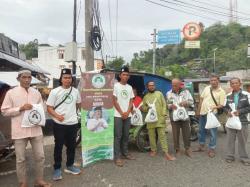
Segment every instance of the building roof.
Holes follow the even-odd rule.
[[[32,71],[45,74],[51,74],[48,71],[44,70],[41,68],[39,66],[30,64],[22,60],[9,55],[2,52],[0,52],[0,59],[4,59],[5,60],[9,63],[15,64],[17,66],[24,68],[26,68]],[[6,66],[9,66],[7,65],[9,64],[5,63]]]
[[[16,78],[17,78],[18,74],[18,72],[1,72],[0,75],[0,84],[6,84],[12,87],[15,86],[19,85],[19,83]],[[31,84],[41,84],[42,82],[37,79],[36,78],[32,76],[32,79]]]

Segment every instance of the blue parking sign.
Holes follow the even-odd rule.
[[[158,36],[157,40],[158,44],[180,44],[181,39],[180,30],[181,29],[175,29],[171,30],[164,30],[158,31]]]

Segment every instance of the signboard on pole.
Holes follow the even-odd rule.
[[[99,73],[83,73],[81,83],[81,96],[82,100],[81,109],[81,125],[82,143],[81,141],[82,149],[82,157],[83,167],[95,162],[99,160],[109,159],[113,160],[113,152],[114,130],[114,114],[113,103],[109,101],[113,100],[112,99],[115,76],[113,73],[107,73],[103,74]]]
[[[189,40],[194,40],[198,38],[199,38],[200,35],[202,30],[201,29],[200,25],[194,22],[189,22],[191,23],[187,23],[184,27],[183,30],[183,34],[185,39],[191,41]]]
[[[200,48],[200,41],[185,41],[185,48],[190,49]]]
[[[180,44],[181,39],[180,30],[181,29],[175,29],[171,30],[164,30],[158,31],[158,39],[157,43],[160,44]]]

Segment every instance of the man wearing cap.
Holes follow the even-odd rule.
[[[26,160],[25,155],[27,143],[30,142],[33,151],[33,155],[35,162],[35,171],[36,175],[35,186],[39,186],[48,187],[52,185],[43,181],[44,163],[45,159],[43,145],[43,136],[41,126],[38,125],[33,127],[22,127],[21,124],[26,110],[32,110],[32,104],[42,104],[42,98],[40,93],[36,90],[30,86],[32,77],[31,75],[31,71],[25,69],[18,72],[18,76],[17,79],[20,83],[20,85],[8,91],[3,102],[1,109],[3,116],[11,116],[11,136],[14,141],[15,150],[16,156],[16,167],[17,175],[20,187],[27,187],[28,185],[26,170]]]
[[[72,77],[70,69],[62,69],[61,74],[59,81],[60,82],[60,86],[52,90],[49,95],[47,102],[47,109],[49,114],[51,115],[54,122],[53,128],[54,132],[54,139],[55,143],[54,152],[54,167],[53,180],[62,180],[61,166],[62,158],[62,152],[63,146],[65,143],[67,150],[66,149],[67,157],[66,168],[63,170],[67,173],[76,175],[81,173],[81,170],[73,165],[74,164],[76,143],[77,129],[78,122],[77,115],[77,111],[80,107],[81,101],[80,95],[77,89],[72,87]]]
[[[120,167],[124,166],[124,161],[121,159],[124,158],[129,160],[133,160],[135,159],[132,155],[128,153],[129,129],[131,124],[130,123],[131,113],[133,100],[134,96],[133,91],[131,86],[127,84],[127,82],[129,78],[129,71],[128,67],[125,66],[121,68],[121,71],[119,76],[120,80],[119,82],[115,83],[114,87],[113,96],[113,101],[115,109],[114,128],[114,160],[116,165]]]
[[[151,157],[155,157],[157,154],[156,134],[156,130],[157,132],[161,146],[162,149],[165,154],[165,159],[169,161],[173,161],[177,159],[169,153],[167,139],[165,131],[166,125],[166,102],[164,97],[162,93],[161,92],[156,90],[155,86],[155,82],[153,80],[149,80],[151,81],[148,81],[146,86],[147,86],[148,93],[144,96],[143,100],[142,111],[144,112],[148,112],[151,106],[149,105],[154,103],[158,119],[157,121],[153,122],[148,122],[147,125],[148,132],[149,136],[150,148],[151,150],[149,154]]]

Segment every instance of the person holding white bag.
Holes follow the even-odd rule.
[[[225,99],[226,95],[224,90],[223,90],[219,84],[220,80],[218,76],[214,74],[210,76],[210,86],[207,86],[203,91],[200,96],[200,100],[198,108],[197,113],[200,116],[199,121],[199,130],[198,137],[199,145],[198,149],[194,150],[194,152],[205,152],[206,136],[206,131],[205,126],[207,122],[207,116],[209,112],[211,109],[214,113],[218,114],[219,110],[223,108],[223,106]],[[208,152],[208,156],[211,158],[215,157],[215,153],[217,137],[217,128],[211,128],[210,130],[209,128],[210,134],[210,141],[208,146],[209,148]]]
[[[229,119],[233,117],[234,116],[239,117],[241,123],[241,127],[240,131],[239,128],[232,126],[229,127],[231,128],[227,128],[227,134],[226,155],[226,162],[230,163],[234,161],[235,159],[235,146],[236,136],[238,140],[238,150],[241,162],[245,165],[250,165],[250,160],[248,154],[246,150],[246,146],[248,135],[248,124],[250,123],[247,118],[248,113],[250,113],[250,105],[247,92],[241,90],[241,80],[238,78],[232,78],[230,81],[230,85],[232,89],[232,92],[227,95],[225,105],[225,109],[229,117]],[[236,111],[232,111],[232,106],[235,106]]]
[[[48,187],[52,185],[43,180],[44,166],[44,162],[45,160],[43,144],[43,137],[42,130],[40,124],[29,127],[24,127],[21,125],[24,117],[24,113],[34,108],[33,105],[36,104],[42,104],[43,103],[41,95],[38,91],[30,86],[32,78],[30,69],[23,69],[18,72],[17,80],[20,82],[20,85],[14,88],[9,90],[6,95],[1,108],[2,114],[5,116],[11,116],[11,137],[14,141],[14,144],[16,156],[16,168],[18,181],[20,187],[28,187],[28,177],[26,171],[26,156],[25,158],[26,147],[29,141],[32,147],[33,155],[35,166],[36,179],[35,180],[35,186]]]
[[[179,156],[181,152],[180,151],[180,144],[179,139],[180,133],[180,129],[182,129],[182,133],[183,141],[185,149],[185,154],[189,157],[191,157],[190,142],[190,127],[189,123],[190,121],[188,116],[187,111],[189,107],[194,107],[194,101],[189,91],[188,90],[181,87],[181,83],[180,79],[173,79],[172,82],[172,90],[168,91],[166,97],[169,111],[170,115],[170,120],[172,127],[174,146],[175,152],[176,150],[176,155]],[[178,115],[176,115],[178,119],[174,119],[173,116],[176,111]],[[181,107],[182,110],[176,110]]]
[[[160,91],[156,91],[155,89],[155,85],[154,81],[149,81],[146,86],[147,86],[148,92],[143,98],[143,102],[142,111],[150,114],[149,112],[151,111],[153,115],[153,116],[149,118],[154,119],[158,118],[157,119],[157,121],[151,120],[155,122],[146,122],[149,136],[150,146],[151,150],[150,152],[150,156],[152,157],[156,156],[157,152],[156,135],[156,130],[158,134],[158,138],[161,144],[162,149],[165,154],[165,159],[171,161],[173,161],[177,159],[169,153],[168,150],[168,145],[166,136],[165,132],[166,124],[165,120],[166,116],[166,103],[165,99],[163,95]],[[156,111],[152,111],[152,106]]]

